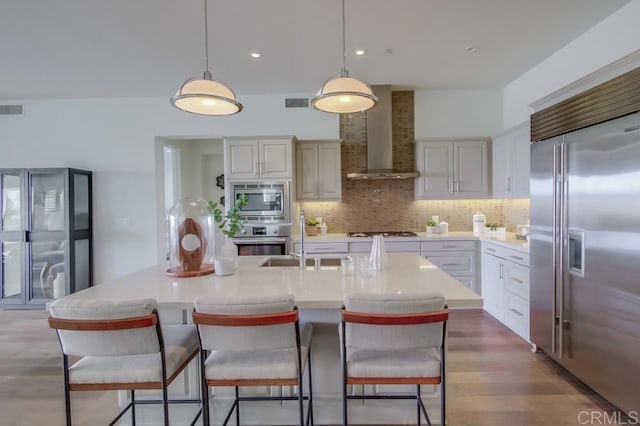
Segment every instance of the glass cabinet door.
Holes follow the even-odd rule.
[[[25,261],[25,235],[23,188],[23,174],[19,171],[5,171],[0,173],[0,248],[1,252],[0,271],[0,302],[7,304],[19,304],[24,303],[25,297],[23,290],[23,273]]]
[[[48,231],[64,231],[65,227],[65,192],[64,173],[58,172],[50,173],[31,173],[31,232]]]

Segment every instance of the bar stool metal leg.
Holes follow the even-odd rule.
[[[132,389],[131,392],[131,406],[132,422],[132,426],[134,426],[136,425],[135,406],[135,390]]]
[[[239,394],[239,390],[238,386],[235,386],[236,409],[236,425],[240,426],[240,407]]]
[[[417,386],[417,399],[416,403],[417,409],[417,426],[421,426],[421,409],[420,405],[421,393],[421,388],[419,384]]]

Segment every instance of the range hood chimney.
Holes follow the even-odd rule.
[[[376,86],[371,86],[375,95],[379,98],[378,106],[367,111],[367,170],[347,174],[347,179],[407,179],[419,177],[419,174],[415,172],[405,172],[393,170],[392,145],[392,91],[390,85],[380,85]]]

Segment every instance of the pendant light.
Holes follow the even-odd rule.
[[[342,0],[342,43],[343,65],[339,75],[332,77],[325,82],[311,102],[312,106],[321,111],[333,113],[352,113],[365,111],[374,107],[378,103],[378,98],[374,95],[370,86],[365,82],[354,77],[350,77],[346,65],[345,30],[345,0]]]
[[[196,77],[187,80],[170,100],[172,105],[184,111],[196,114],[207,115],[231,115],[240,112],[243,108],[242,104],[237,101],[234,92],[224,83],[217,80],[213,80],[209,70],[208,49],[208,33],[207,0],[204,0],[205,38],[205,70],[202,78]]]

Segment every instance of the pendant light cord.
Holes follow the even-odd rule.
[[[208,0],[204,0],[204,10],[205,32],[205,78],[209,78],[210,80],[209,62],[208,51],[208,8],[207,6]]]
[[[343,66],[341,71],[341,75],[342,77],[346,77],[348,76],[348,72],[346,68],[346,43],[345,38],[346,40],[345,33],[345,0],[342,0],[342,46],[343,62]]]

